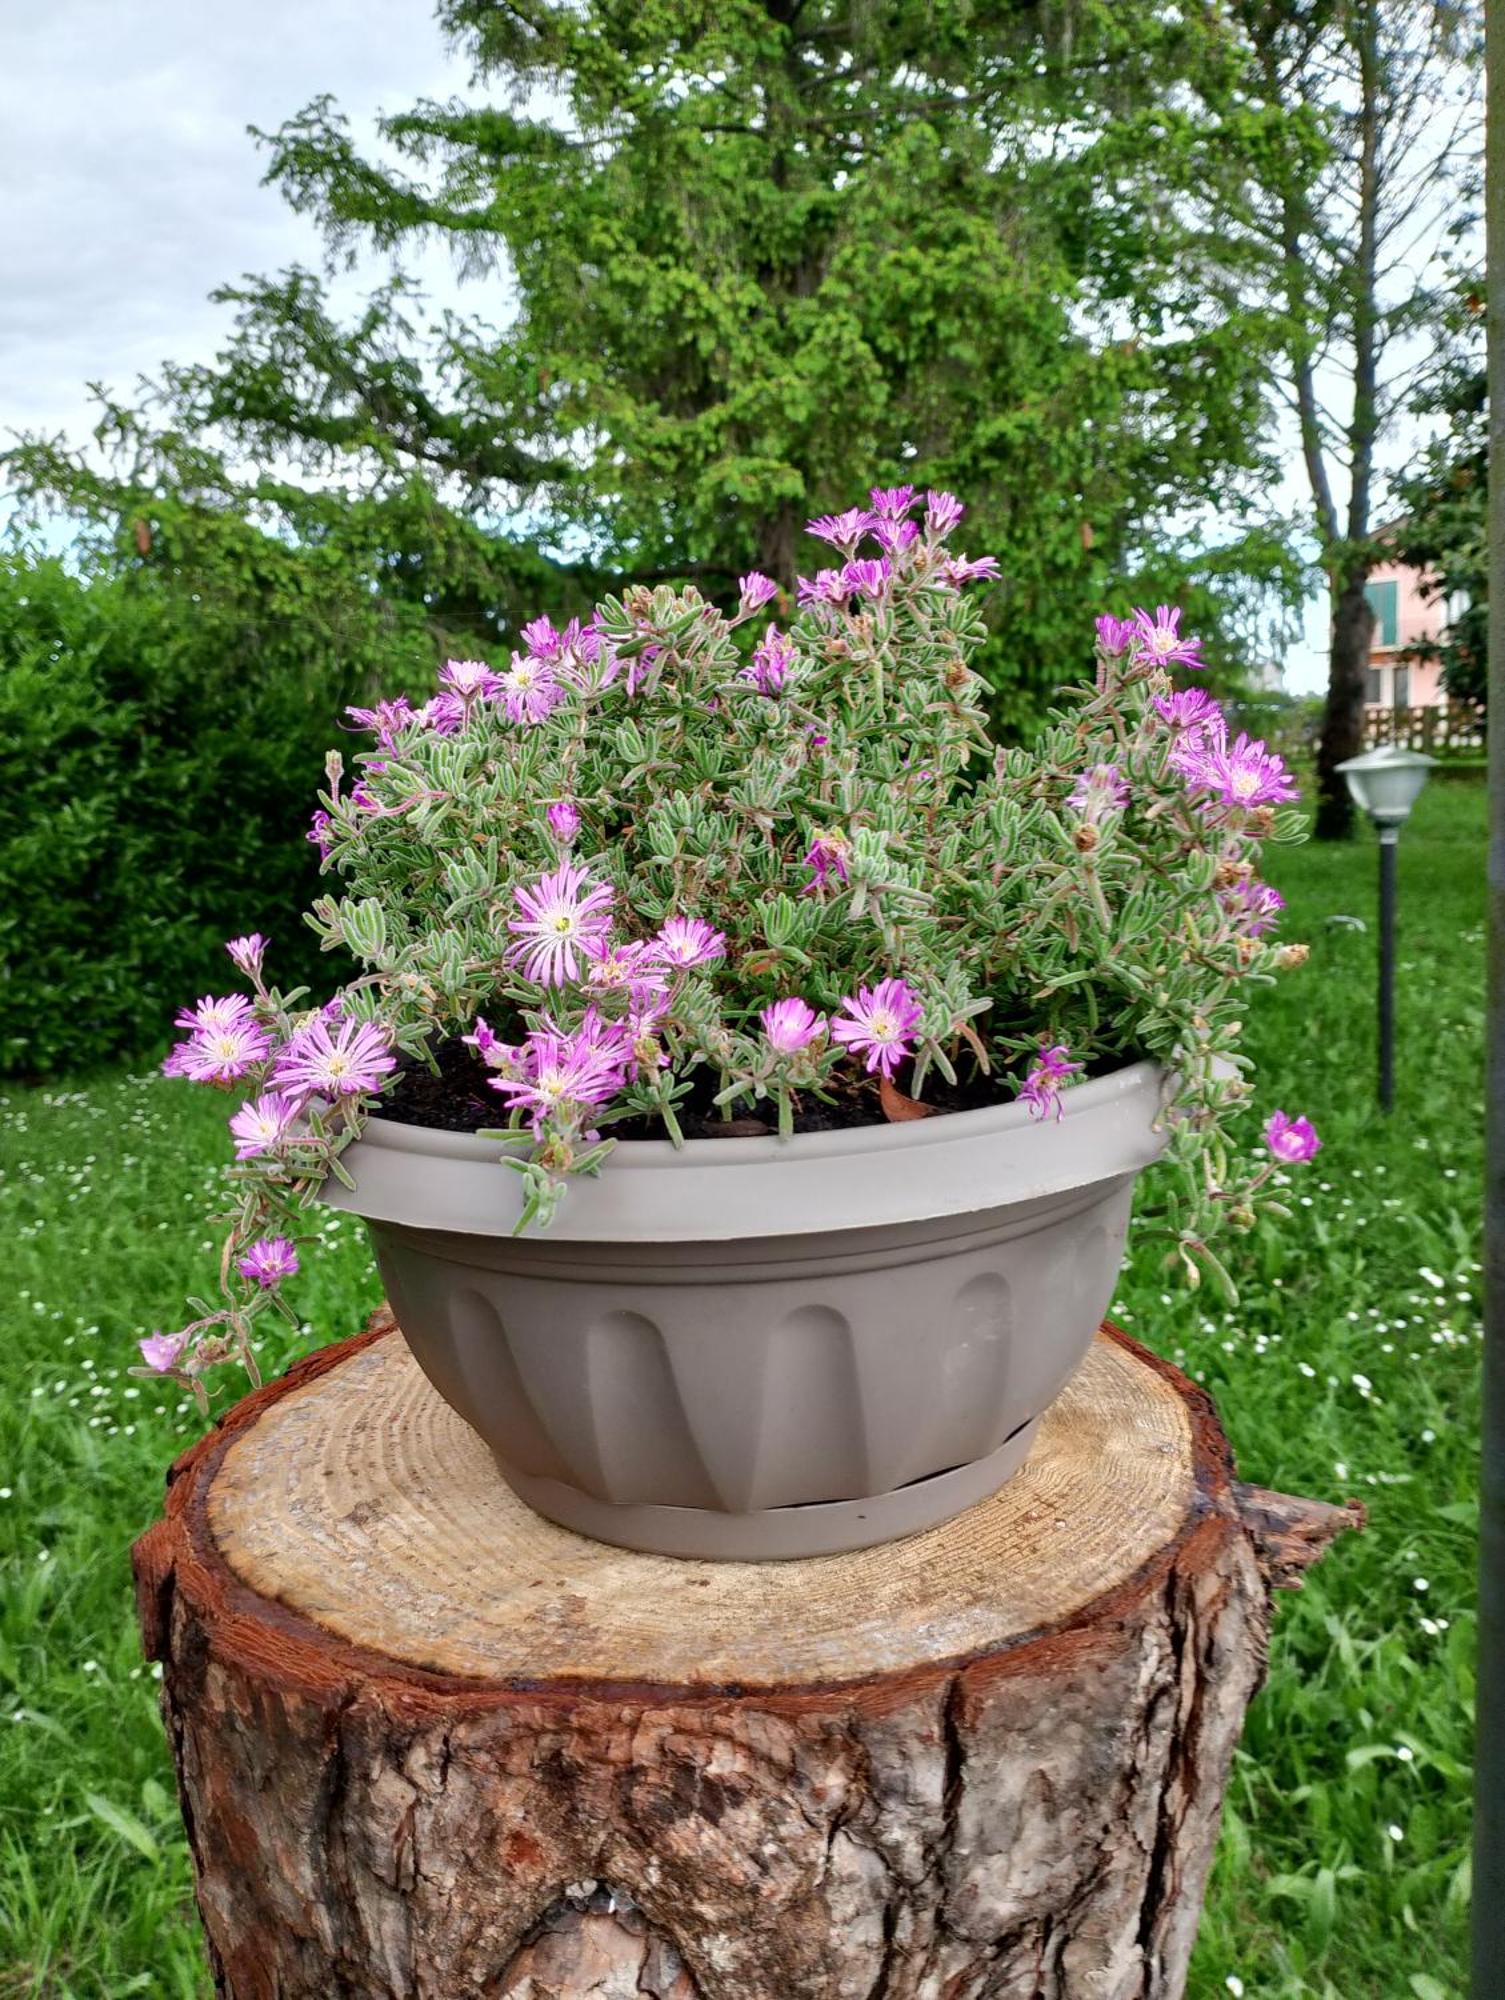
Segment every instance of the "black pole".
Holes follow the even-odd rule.
[[[1486,1136],[1484,1202],[1484,1322],[1479,1651],[1478,1655],[1473,1888],[1473,2000],[1505,2000],[1505,6],[1485,7],[1487,124],[1485,164],[1489,429],[1488,609],[1489,923],[1486,1047]]]
[[[1379,853],[1379,953],[1378,976],[1378,1095],[1381,1110],[1388,1113],[1392,1109],[1394,1082],[1394,1003],[1396,864],[1398,828],[1380,828]]]

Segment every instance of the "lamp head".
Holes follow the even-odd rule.
[[[1369,816],[1381,833],[1397,831],[1408,816],[1436,760],[1426,754],[1386,744],[1339,764],[1336,768],[1344,774],[1353,801]]]

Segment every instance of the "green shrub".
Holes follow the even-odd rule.
[[[223,940],[247,920],[276,926],[287,972],[316,973],[317,943],[293,936],[284,913],[310,900],[317,857],[299,838],[315,803],[334,716],[375,681],[432,678],[432,646],[416,620],[407,627],[350,570],[242,527],[206,556],[201,547],[191,562],[161,548],[131,567],[79,575],[56,559],[0,553],[0,1073],[29,1074],[162,1048],[182,994],[224,982]]]

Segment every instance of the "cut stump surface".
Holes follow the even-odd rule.
[[[1358,1513],[1238,1486],[1210,1401],[1181,1375],[1109,1329],[1044,1423],[1027,1466],[996,1495],[945,1526],[883,1548],[777,1565],[711,1564],[635,1555],[581,1539],[529,1512],[501,1481],[484,1446],[429,1388],[382,1313],[364,1336],[319,1352],[239,1405],[172,1470],[166,1514],[135,1550],[142,1628],[158,1660],[217,1990],[238,2000],[465,2000],[1173,2000],[1181,1993],[1232,1750],[1264,1663],[1271,1584],[1291,1582]]]

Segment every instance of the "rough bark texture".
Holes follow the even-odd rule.
[[[966,1656],[926,1657],[876,1672],[856,1648],[843,1674],[760,1684],[440,1673],[335,1635],[319,1623],[317,1604],[279,1602],[265,1576],[253,1590],[228,1562],[210,1524],[210,1496],[227,1454],[288,1397],[328,1394],[380,1330],[317,1356],[246,1402],[173,1470],[167,1516],[136,1547],[139,1602],[149,1652],[164,1663],[163,1698],[218,1992],[246,2000],[1012,2000],[1174,2000],[1182,1991],[1233,1747],[1264,1663],[1272,1582],[1289,1583],[1357,1513],[1237,1487],[1210,1404],[1185,1378],[1115,1336],[1114,1366],[1132,1365],[1183,1414],[1183,1518],[1116,1585],[1041,1628],[1010,1630],[1007,1606],[1029,1581],[1000,1574],[994,1638]],[[708,1607],[754,1586],[771,1606],[838,1583],[847,1558],[753,1570],[602,1556],[618,1595],[631,1562],[644,1592],[701,1571]],[[1026,1486],[1010,1503],[1041,1564],[1069,1564],[1070,1521],[1042,1517]],[[978,1545],[958,1523],[925,1537],[937,1629],[945,1630],[950,1535],[963,1571]]]

